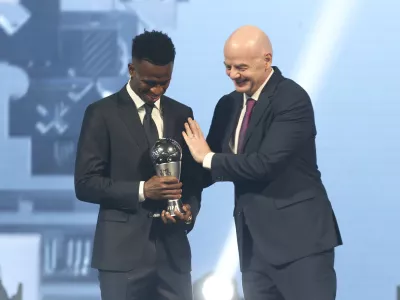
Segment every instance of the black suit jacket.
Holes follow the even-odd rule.
[[[166,207],[166,202],[147,200],[139,203],[139,181],[146,181],[155,174],[144,130],[135,105],[124,86],[119,92],[88,106],[85,112],[78,145],[75,169],[75,191],[78,199],[100,205],[93,249],[92,267],[105,270],[118,271],[129,271],[140,264],[144,254],[143,246],[148,239],[153,219],[153,213]],[[200,209],[201,189],[199,177],[202,169],[193,160],[181,134],[188,117],[194,117],[191,108],[163,95],[160,99],[164,125],[164,137],[174,138],[183,148],[181,179],[183,186],[182,201],[191,205],[194,221]],[[190,231],[195,221],[191,225],[175,224],[161,226],[160,230],[173,260],[178,268],[184,272],[191,270],[191,252],[186,234]]]
[[[229,142],[234,135],[243,103],[243,94],[234,92],[221,98],[216,107],[207,139],[211,149],[216,153],[213,158],[211,171],[206,172],[206,186],[219,181],[229,181],[235,184],[235,206],[234,215],[236,224],[241,264],[241,270],[245,268],[243,250],[246,244],[243,238],[243,224],[247,225],[255,244],[265,255],[265,259],[275,265],[283,264],[311,254],[329,249],[342,243],[337,223],[317,167],[315,142],[316,132],[313,109],[309,96],[300,86],[290,79],[284,78],[278,68],[274,67],[274,72],[261,94],[252,114],[245,140],[243,153],[236,155],[231,152]]]

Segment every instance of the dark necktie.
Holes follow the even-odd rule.
[[[146,136],[150,147],[152,147],[157,140],[159,139],[157,127],[152,117],[152,111],[154,107],[154,105],[146,103],[144,106],[146,112],[143,121],[143,125]]]
[[[256,103],[257,102],[253,99],[249,98],[246,103],[246,110],[245,115],[242,122],[240,130],[238,142],[237,153],[242,153],[243,149],[243,145],[246,132],[247,131],[250,120],[254,106]]]

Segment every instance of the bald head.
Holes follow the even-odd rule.
[[[266,80],[271,72],[272,56],[272,46],[269,38],[262,30],[257,27],[248,25],[239,28],[233,32],[225,43],[224,50],[225,63],[227,75],[234,81],[236,90],[239,92],[245,93],[251,97],[263,84]]]
[[[239,28],[233,32],[225,43],[224,52],[237,51],[243,51],[248,53],[252,55],[264,55],[270,53],[272,56],[272,46],[269,37],[259,28],[255,26],[247,25]]]

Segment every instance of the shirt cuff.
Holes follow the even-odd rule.
[[[212,161],[212,159],[215,153],[211,152],[209,153],[204,157],[203,164],[202,163],[203,167],[203,168],[210,169],[211,169]]]
[[[144,181],[140,181],[139,186],[139,202],[143,202],[145,200],[144,191],[144,183],[145,183]]]

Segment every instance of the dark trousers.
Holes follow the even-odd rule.
[[[193,300],[192,294],[191,273],[180,273],[174,266],[165,247],[162,237],[157,236],[157,226],[166,226],[162,224],[156,224],[162,220],[153,221],[152,233],[146,246],[144,253],[142,262],[140,266],[128,272],[119,272],[99,270],[99,278],[102,300],[143,300],[147,299],[156,300]]]
[[[242,280],[244,296],[246,300],[334,300],[336,297],[336,274],[334,268],[334,249],[309,256],[281,266],[274,266],[266,262],[262,253],[253,242],[250,233],[246,227],[244,231],[245,239],[245,259],[244,270],[242,273]]]

